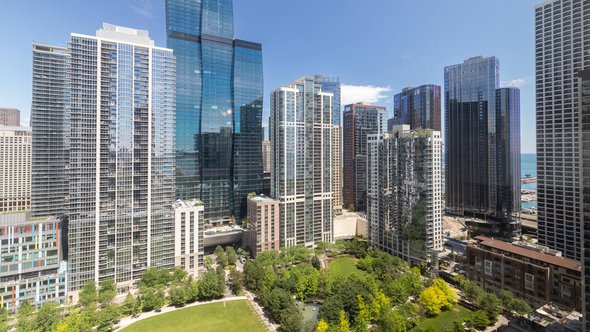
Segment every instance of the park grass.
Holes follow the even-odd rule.
[[[451,310],[443,312],[437,316],[425,319],[420,322],[413,330],[417,330],[418,327],[424,330],[445,331],[453,328],[453,322],[458,319],[464,319],[468,318],[473,314],[470,310],[464,307],[459,305],[455,305],[455,307]]]
[[[236,300],[234,301],[227,301],[225,308],[223,303],[215,303],[190,307],[178,310],[141,320],[121,330],[123,332],[186,332],[190,331],[209,332],[242,331],[264,332],[266,329],[257,315],[250,307],[246,300]]]
[[[356,266],[357,259],[353,257],[346,256],[342,257],[336,258],[330,261],[328,267],[330,278],[333,282],[335,278],[346,278],[351,274],[355,272],[361,276],[365,276],[366,272],[359,269]]]

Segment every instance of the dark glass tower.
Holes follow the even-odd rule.
[[[401,93],[394,95],[394,117],[388,121],[388,132],[392,129],[393,125],[409,124],[411,130],[420,129],[432,129],[437,131],[441,131],[441,90],[440,86],[432,84],[428,84],[413,88],[404,88]]]
[[[232,0],[166,0],[166,7],[168,47],[173,49],[177,60],[177,72],[176,101],[177,115],[176,137],[177,147],[176,194],[179,199],[198,198],[205,202],[205,219],[227,219],[233,216],[240,219],[246,216],[246,199],[248,193],[262,191],[262,130],[261,126],[263,86],[261,44],[233,39],[233,9]]]
[[[499,89],[499,60],[495,57],[473,57],[460,64],[445,67],[445,120],[446,132],[445,136],[446,194],[446,206],[451,213],[479,217],[488,221],[473,226],[482,227],[481,231],[505,236],[509,236],[518,228],[513,214],[519,211],[520,201],[520,157],[519,92],[516,88]]]

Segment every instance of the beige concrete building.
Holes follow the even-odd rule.
[[[342,155],[341,151],[342,139],[342,133],[340,125],[334,125],[333,134],[333,138],[332,147],[333,151],[332,155],[333,157],[333,163],[332,167],[333,173],[333,203],[334,215],[341,215],[343,202],[342,201]]]
[[[254,257],[259,253],[268,250],[278,250],[280,247],[280,234],[279,230],[280,224],[280,218],[279,201],[262,195],[248,198],[247,208],[248,220],[247,231],[244,240],[244,245],[250,249],[251,253]]]
[[[175,220],[174,255],[174,266],[182,267],[185,271],[194,276],[198,275],[200,270],[203,266],[204,251],[203,234],[204,210],[204,203],[195,199],[189,200],[177,200],[173,205]]]
[[[263,173],[270,173],[271,169],[271,148],[270,141],[266,140],[262,141],[262,151],[263,169]]]
[[[26,127],[16,127],[0,126],[0,212],[26,211],[30,209],[31,185],[31,155],[32,141],[30,128]]]

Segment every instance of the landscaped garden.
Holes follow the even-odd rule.
[[[252,310],[246,300],[241,300],[237,301],[228,301],[225,303],[215,303],[190,307],[174,311],[149,318],[141,320],[121,330],[123,332],[187,332],[197,330],[201,332],[251,331],[254,332],[264,332],[266,330],[259,318]]]
[[[344,256],[333,259],[329,261],[328,266],[329,274],[332,281],[336,278],[346,278],[353,273],[356,273],[364,277],[365,272],[357,268],[356,264],[357,260],[356,258],[348,256]]]

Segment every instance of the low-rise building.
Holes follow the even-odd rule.
[[[466,252],[467,267],[466,271],[467,277],[480,285],[489,291],[497,293],[502,290],[509,290],[517,297],[522,298],[535,308],[551,303],[565,309],[581,310],[581,262],[561,256],[560,252],[544,247],[523,242],[508,243],[497,239],[480,236],[476,238],[478,242],[467,247]]]
[[[47,301],[55,301],[62,304],[66,301],[67,281],[67,267],[64,259],[64,253],[68,246],[63,245],[67,231],[59,219],[52,217],[46,217],[30,218],[28,213],[0,213],[0,308],[5,308],[10,311],[15,311],[19,305],[25,302],[39,306]]]
[[[268,250],[279,250],[280,246],[280,231],[279,233],[280,222],[279,213],[280,215],[279,201],[262,195],[249,197],[247,205],[248,216],[247,231],[244,240],[244,244],[251,252],[254,257],[259,253]]]
[[[173,205],[175,219],[174,228],[175,232],[174,249],[174,265],[184,268],[185,271],[194,276],[198,275],[200,270],[203,266],[204,254],[203,228],[204,216],[204,205],[201,201],[194,199],[188,200],[177,200]]]

